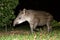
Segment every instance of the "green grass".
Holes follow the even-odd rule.
[[[60,40],[60,31],[59,30],[55,30],[50,33],[44,32],[46,31],[35,32],[32,34],[31,34],[28,32],[23,32],[19,34],[14,33],[14,32],[11,34],[5,34],[7,35],[3,34],[1,37],[0,35],[0,40]],[[7,33],[8,33],[8,32],[7,31]]]
[[[30,29],[25,27],[25,30],[24,27],[19,28],[21,27],[16,28],[15,30],[8,32],[5,33],[5,32],[0,33],[0,40],[60,40],[60,27],[56,27],[52,29],[54,30],[49,33],[48,32],[44,30],[40,30],[39,32],[35,32],[32,34],[30,34]],[[23,31],[23,29],[24,29],[24,30]],[[28,31],[28,29],[29,29],[29,30]]]
[[[7,36],[9,35],[4,35],[0,37],[0,40],[60,40],[60,34],[53,34],[55,33],[49,34],[45,34],[41,33],[43,34],[39,33],[37,34],[33,34],[27,35],[29,34],[25,35],[26,34],[22,35],[23,34],[19,35],[21,34],[18,35],[14,34],[16,35],[11,35]]]

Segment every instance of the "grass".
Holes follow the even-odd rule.
[[[26,34],[22,33],[24,34],[12,34],[6,35],[8,34],[0,36],[0,40],[60,40],[60,32],[59,31],[55,31],[50,33],[40,32],[36,32],[32,34],[26,33],[28,34],[24,33]]]
[[[52,29],[54,30],[49,33],[46,32],[48,31],[40,30],[39,32],[35,32],[32,34],[30,34],[30,29],[28,30],[29,29],[25,27],[25,29],[23,28],[18,28],[20,27],[16,28],[17,29],[9,32],[0,32],[0,40],[60,40],[60,27],[56,27]],[[20,29],[20,30],[19,31],[19,29]],[[24,29],[24,30],[23,31],[23,29]],[[26,29],[27,29],[27,30],[26,31]]]

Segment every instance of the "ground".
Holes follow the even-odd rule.
[[[6,32],[1,32],[0,30],[0,40],[60,40],[60,27],[56,27],[52,29],[54,30],[49,33],[47,31],[41,30],[37,32],[35,32],[32,34],[30,33],[30,29],[28,28],[23,29],[25,28],[18,28],[20,27],[14,29],[14,30]],[[26,29],[27,29],[27,30],[26,31]],[[29,29],[29,30],[28,31],[28,29]]]

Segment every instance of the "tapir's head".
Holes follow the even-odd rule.
[[[20,12],[16,18],[13,23],[13,26],[17,25],[15,24],[20,24],[26,21],[26,9],[24,9],[21,11]]]

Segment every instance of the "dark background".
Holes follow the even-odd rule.
[[[60,21],[60,5],[58,0],[54,1],[56,0],[52,1],[47,0],[49,1],[45,0],[19,0],[19,3],[14,10],[15,12],[16,17],[17,16],[19,12],[19,10],[22,10],[23,8],[36,10],[41,10],[49,12],[52,14],[55,20]]]

